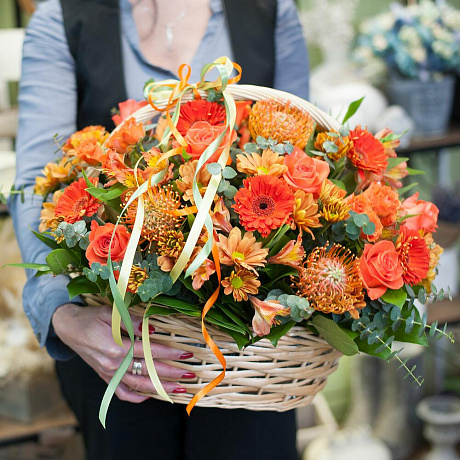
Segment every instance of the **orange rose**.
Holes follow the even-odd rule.
[[[290,154],[284,157],[284,165],[288,166],[288,171],[283,176],[286,182],[295,189],[301,189],[308,193],[312,193],[317,200],[319,196],[322,184],[328,177],[330,169],[329,165],[324,161],[309,157],[304,151],[297,147],[294,147],[294,151]]]
[[[90,265],[95,262],[98,262],[102,264],[107,264],[108,255],[110,243],[115,226],[111,223],[108,223],[101,227],[94,219],[91,223],[91,231],[89,237],[90,244],[86,250],[86,257]],[[121,261],[124,257],[130,236],[125,226],[117,226],[111,246],[111,261]]]
[[[372,208],[380,219],[383,226],[386,227],[392,226],[396,221],[398,212],[401,206],[398,193],[388,186],[376,182],[372,182],[369,188],[364,193],[369,199],[372,204]]]
[[[244,120],[248,119],[252,103],[254,102],[245,100],[242,101],[237,101],[235,102],[236,108],[236,116],[235,123],[238,128],[241,128],[241,125]]]
[[[119,130],[114,132],[114,133],[107,143],[107,148],[112,148],[121,154],[125,153],[138,142],[144,137],[145,133],[144,127],[142,123],[137,123],[134,118],[131,118],[123,124]]]
[[[403,221],[402,225],[408,229],[417,231],[424,230],[428,233],[434,233],[436,230],[439,210],[433,203],[421,200],[418,200],[419,193],[418,192],[402,202],[402,216],[410,215],[414,217],[409,217]]]
[[[364,251],[359,261],[359,266],[360,276],[366,288],[370,299],[374,300],[380,297],[385,293],[387,289],[400,289],[404,284],[402,276],[403,274],[401,265],[393,242],[384,240],[372,245],[367,243],[364,247]]]
[[[185,140],[188,145],[186,149],[187,153],[194,159],[198,160],[209,145],[225,130],[225,126],[214,126],[205,121],[197,121],[189,128],[185,137]],[[208,161],[208,163],[217,162],[223,150],[230,145],[236,140],[236,133],[233,129],[232,131],[227,131],[220,145],[216,151]]]
[[[85,140],[81,142],[75,150],[75,155],[83,161],[90,165],[94,166],[105,162],[105,152],[104,152],[95,138],[91,138]]]
[[[371,242],[374,242],[381,238],[383,228],[382,224],[379,218],[372,208],[372,204],[368,198],[363,193],[358,195],[350,195],[346,200],[350,206],[351,210],[359,214],[366,214],[371,222],[375,224],[375,232],[371,235],[367,235],[362,232],[361,237],[362,239],[366,239]]]
[[[133,99],[127,99],[126,101],[119,103],[119,114],[112,115],[112,119],[116,127],[117,126],[130,117],[134,113],[138,110],[147,105],[149,103],[146,101],[137,101]]]

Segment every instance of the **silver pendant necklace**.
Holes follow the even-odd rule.
[[[185,17],[187,13],[189,5],[188,1],[187,1],[184,8],[173,21],[169,22],[165,25],[164,24],[166,35],[166,42],[168,55],[172,53],[173,49],[174,32],[173,31],[174,27],[178,25]]]

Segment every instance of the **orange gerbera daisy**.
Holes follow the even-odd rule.
[[[284,163],[284,157],[275,152],[270,149],[265,149],[260,156],[258,153],[247,154],[249,153],[239,154],[236,156],[237,162],[237,170],[248,175],[272,175],[278,177],[282,176],[289,168]]]
[[[272,176],[263,175],[248,178],[243,181],[244,187],[239,189],[235,197],[235,203],[234,208],[239,215],[241,224],[248,231],[258,230],[264,238],[273,230],[278,228],[289,220],[293,212],[294,196],[289,186],[282,180]]]
[[[221,264],[228,265],[234,265],[242,267],[255,272],[256,267],[263,267],[266,262],[265,258],[268,253],[268,249],[262,247],[262,243],[257,241],[251,232],[246,232],[243,237],[240,228],[234,227],[227,236],[220,234],[218,235],[219,239],[217,243],[219,253],[219,257]]]
[[[86,216],[90,217],[96,213],[101,205],[102,204],[85,190],[89,187],[88,186],[84,178],[80,178],[79,180],[74,182],[65,189],[58,201],[55,208],[55,216],[57,217],[62,216],[64,220],[69,223],[74,223]],[[96,186],[98,182],[97,178],[89,180]]]
[[[188,161],[179,167],[179,174],[181,178],[176,180],[176,185],[179,191],[183,193],[182,198],[186,201],[191,201],[194,205],[193,190],[192,185],[198,161],[197,159],[192,161]],[[201,195],[203,196],[211,178],[211,175],[205,166],[198,171],[196,181]]]
[[[206,121],[212,126],[222,125],[226,119],[226,111],[224,106],[215,102],[209,102],[203,99],[199,99],[190,101],[182,105],[180,109],[180,115],[176,127],[179,132],[182,136],[186,135],[188,130],[192,127],[195,122],[202,121]]]
[[[314,129],[315,124],[309,113],[290,104],[290,102],[282,103],[272,100],[263,100],[258,102],[252,107],[249,118],[249,129],[252,137],[255,139],[260,135],[266,139],[271,138],[279,142],[289,142],[293,145],[298,147],[304,149]]]
[[[318,228],[323,225],[318,221],[321,216],[318,210],[318,204],[312,193],[307,193],[300,189],[297,189],[295,193],[295,200],[291,227],[294,231],[297,227],[302,231],[306,231],[315,239],[313,232],[309,229],[314,228]]]
[[[385,148],[381,142],[372,135],[369,131],[361,129],[358,125],[354,130],[350,131],[349,137],[353,142],[353,147],[348,150],[347,155],[355,167],[361,170],[371,171],[375,173],[381,173],[386,170],[388,163],[388,157],[385,152]]]
[[[347,248],[335,243],[330,249],[326,246],[314,249],[309,255],[299,273],[299,277],[294,284],[298,290],[298,295],[305,297],[316,310],[328,313],[343,314],[348,311],[353,318],[359,318],[358,310],[365,307],[363,284],[360,278],[356,258]]]
[[[252,294],[254,295],[258,293],[258,289],[261,284],[257,277],[253,272],[243,268],[239,268],[232,272],[230,276],[222,280],[221,283],[224,288],[224,294],[227,295],[233,294],[234,299],[239,302],[248,300],[248,294]]]
[[[403,227],[400,233],[395,245],[399,260],[403,270],[403,275],[402,275],[404,283],[411,285],[415,285],[422,281],[428,275],[430,259],[430,254],[426,242],[419,232],[412,230],[408,230]]]

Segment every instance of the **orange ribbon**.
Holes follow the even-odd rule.
[[[223,369],[219,375],[196,394],[188,404],[186,410],[189,416],[195,405],[224,379],[226,370],[226,361],[223,355],[210,336],[206,329],[204,322],[205,316],[217,300],[220,289],[221,279],[221,274],[219,256],[216,241],[217,235],[215,231],[213,233],[214,237],[213,241],[212,250],[216,271],[219,283],[217,288],[208,300],[203,308],[201,321],[202,333],[206,343],[222,365]]]

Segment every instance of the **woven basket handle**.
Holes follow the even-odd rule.
[[[274,99],[283,102],[291,101],[291,104],[307,111],[312,117],[317,124],[320,130],[331,131],[338,131],[341,125],[338,121],[312,104],[301,98],[286,92],[274,89],[252,85],[240,85],[235,84],[226,86],[229,91],[236,100],[251,100],[256,101],[268,99]],[[138,122],[146,123],[159,113],[149,105],[147,105],[133,114],[133,115]],[[168,100],[154,102],[159,108],[166,108]],[[185,102],[193,99],[193,93],[189,93],[185,94],[182,100]],[[200,90],[201,96],[206,97],[206,93]]]

